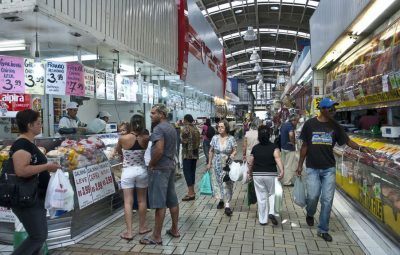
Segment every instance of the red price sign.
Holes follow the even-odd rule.
[[[67,63],[67,74],[66,91],[66,95],[84,96],[85,95],[85,91],[84,70],[84,66],[79,63]]]

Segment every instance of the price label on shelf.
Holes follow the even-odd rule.
[[[66,95],[83,96],[85,95],[85,91],[84,74],[83,66],[79,63],[67,63],[67,72]]]
[[[66,89],[66,76],[67,72],[66,63],[58,62],[54,62],[48,61],[46,67],[46,94],[63,95],[65,95]]]
[[[19,57],[4,56],[0,56],[0,93],[25,93],[24,78],[24,59]]]
[[[43,95],[44,93],[44,66],[41,73],[35,73],[34,67],[35,63],[34,64],[34,59],[25,58],[24,61],[24,73],[25,93],[28,94]],[[42,64],[43,66],[43,63],[39,63]]]
[[[382,78],[382,92],[388,92],[389,90],[388,75],[383,75]]]

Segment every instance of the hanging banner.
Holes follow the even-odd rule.
[[[132,101],[131,89],[132,83],[133,81],[128,78],[124,77],[121,77],[121,79],[118,83],[117,81],[117,100],[120,101]]]
[[[66,63],[58,62],[53,62],[49,61],[51,62],[47,62],[46,69],[46,94],[61,95],[65,95],[66,87],[66,74],[67,72]]]
[[[25,93],[24,78],[24,59],[19,57],[4,56],[0,56],[0,93]]]
[[[44,76],[45,72],[43,67],[41,74],[35,73],[34,68],[34,59],[25,58],[24,61],[24,73],[25,93],[27,94],[44,95]],[[40,63],[43,65],[44,67],[44,63]]]
[[[106,75],[106,99],[109,100],[115,100],[115,75],[107,72]]]
[[[95,81],[96,85],[96,98],[99,99],[105,99],[105,85],[106,73],[102,71],[96,70],[96,77]]]
[[[83,65],[79,63],[67,63],[67,74],[66,91],[66,95],[83,96],[85,95],[84,78],[84,74]]]
[[[85,90],[85,97],[94,98],[95,96],[95,80],[94,82],[95,73],[93,68],[85,67],[84,68],[84,72]]]

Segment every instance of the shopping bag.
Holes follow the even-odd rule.
[[[254,181],[250,181],[248,184],[247,191],[247,205],[249,206],[257,203],[257,198],[254,185]]]
[[[61,210],[66,211],[70,211],[74,209],[74,192],[69,180],[64,174],[62,170],[58,169],[51,177],[48,186],[46,194],[45,203],[45,208],[49,210],[51,217],[54,217],[57,211]]]
[[[297,176],[296,177],[296,178],[293,191],[293,199],[294,203],[301,207],[305,207],[306,206],[306,202],[305,187],[301,177]]]
[[[249,182],[248,169],[248,164],[247,162],[243,162],[242,166],[241,170],[242,168],[242,173],[243,177],[242,180],[242,184],[245,184]]]
[[[229,176],[232,181],[241,181],[243,177],[242,169],[242,165],[240,163],[236,162],[232,162],[230,166]]]
[[[211,178],[210,173],[208,170],[203,176],[200,183],[200,193],[201,195],[205,195],[212,196],[213,192],[212,191]]]
[[[275,178],[275,196],[274,209],[275,213],[279,213],[282,211],[283,201],[283,189],[281,184],[278,178]]]

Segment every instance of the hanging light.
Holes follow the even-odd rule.
[[[256,80],[260,80],[258,81],[263,80],[263,77],[261,73],[258,73],[256,77]]]
[[[244,34],[243,40],[244,39],[246,41],[253,41],[257,39],[257,36],[253,28],[253,27],[250,26]]]
[[[250,57],[250,61],[255,61],[260,60],[260,56],[258,54],[256,50],[253,50],[253,52]]]
[[[259,64],[260,63],[256,63],[253,69],[254,72],[261,72],[262,70],[262,69]]]
[[[40,58],[39,45],[38,38],[38,34],[36,31],[35,40],[35,49],[34,58],[35,56],[33,67],[33,72],[35,77],[40,77],[44,76],[44,68],[41,62]]]

